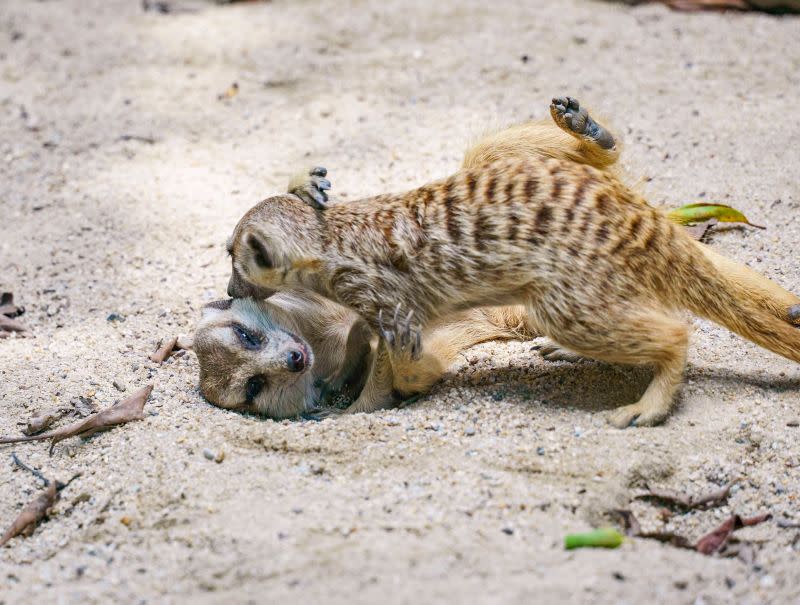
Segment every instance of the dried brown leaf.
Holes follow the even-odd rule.
[[[57,417],[55,414],[48,413],[31,418],[27,423],[25,428],[21,431],[27,436],[34,435],[43,431],[50,427],[51,424],[55,421]]]
[[[0,296],[0,314],[12,318],[24,314],[25,309],[14,304],[14,295],[10,292],[3,292]]]
[[[85,418],[97,411],[97,405],[90,397],[84,396],[73,397],[70,401],[72,408],[72,414]]]
[[[638,536],[641,532],[641,527],[637,518],[631,510],[623,509],[615,509],[613,512],[621,518],[624,531],[629,536]]]
[[[712,531],[701,538],[696,544],[695,549],[702,554],[709,555],[719,552],[728,541],[733,532],[741,527],[755,525],[763,522],[772,517],[767,513],[748,518],[743,518],[738,515],[733,515]]]
[[[149,356],[149,359],[155,363],[162,363],[171,356],[176,349],[178,337],[176,336],[166,340],[160,345],[156,351]]]
[[[0,332],[12,332],[23,333],[28,331],[27,327],[20,322],[5,315],[0,314]]]
[[[701,223],[687,226],[685,227],[685,231],[694,239],[702,242],[710,230],[718,223],[718,219],[711,219]]]
[[[735,485],[736,481],[732,481],[723,487],[706,494],[692,496],[687,494],[675,492],[667,490],[653,489],[635,496],[636,499],[656,500],[672,506],[678,507],[689,510],[701,508],[709,508],[720,505],[726,501],[730,493],[731,488]]]
[[[679,548],[694,550],[694,546],[688,539],[678,534],[671,532],[641,532],[636,537],[655,540]]]
[[[0,444],[23,442],[50,439],[50,454],[52,454],[55,444],[68,438],[77,436],[86,437],[98,432],[107,430],[117,425],[144,418],[143,407],[153,388],[152,385],[148,385],[133,393],[130,397],[97,413],[79,422],[43,434],[19,437],[6,437],[0,438]]]
[[[25,507],[0,539],[0,548],[13,538],[19,535],[24,535],[28,536],[32,534],[36,526],[48,513],[48,512],[58,499],[58,491],[56,481],[50,481],[45,491],[38,496],[27,505]]]

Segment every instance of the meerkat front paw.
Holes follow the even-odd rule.
[[[383,311],[379,310],[378,319],[380,334],[389,348],[395,356],[408,356],[415,361],[421,357],[422,348],[421,343],[421,327],[412,325],[413,311],[409,312],[404,318],[401,314],[401,305],[397,304],[391,320],[384,321]]]
[[[326,192],[331,189],[331,182],[325,178],[327,175],[327,170],[323,167],[314,167],[307,174],[301,174],[293,178],[290,183],[288,189],[289,193],[293,194],[301,198],[305,202],[316,209],[325,209],[328,204],[328,196]]]
[[[585,108],[581,108],[578,100],[572,97],[554,97],[550,106],[551,116],[559,127],[580,137],[588,139],[605,149],[612,149],[616,143],[610,132],[593,120]]]

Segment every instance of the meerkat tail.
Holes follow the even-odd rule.
[[[697,315],[711,320],[771,351],[796,362],[800,362],[800,330],[788,321],[788,308],[783,308],[783,317],[775,311],[783,304],[775,299],[786,300],[793,297],[763,276],[754,279],[755,273],[733,261],[717,255],[713,260],[709,257],[709,263],[695,261],[691,265],[691,273],[682,280],[680,296],[685,307]],[[773,292],[778,292],[781,297],[772,297]],[[768,287],[758,288],[764,281]]]
[[[745,292],[746,299],[750,300],[758,307],[767,309],[777,317],[787,322],[800,324],[800,318],[796,318],[791,315],[791,308],[800,304],[800,297],[786,290],[763,275],[751,269],[746,266],[718,253],[708,246],[699,242],[693,242],[718,271],[736,284],[738,288]]]

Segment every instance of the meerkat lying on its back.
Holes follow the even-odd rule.
[[[685,366],[689,328],[678,312],[687,310],[718,323],[772,351],[800,363],[800,332],[792,326],[800,299],[772,284],[759,290],[758,285],[769,281],[728,262],[697,255],[697,243],[613,176],[588,165],[557,159],[528,158],[496,161],[406,193],[356,201],[319,210],[291,195],[271,197],[244,214],[232,237],[233,295],[242,281],[273,291],[305,286],[356,311],[381,336],[370,377],[352,411],[369,411],[364,394],[391,391],[391,369],[420,356],[420,329],[446,314],[483,305],[523,304],[532,324],[561,345],[583,356],[613,362],[652,365],[656,375],[639,402],[619,408],[611,420],[616,426],[651,425],[666,419]],[[732,277],[719,267],[733,267]]]
[[[350,310],[308,291],[298,289],[274,295],[264,301],[251,298],[230,299],[207,304],[195,335],[193,348],[199,358],[201,391],[208,400],[221,407],[258,413],[276,419],[307,415],[314,417],[347,407],[362,394],[372,364],[373,336],[366,323]],[[522,306],[492,309],[478,309],[456,314],[426,330],[427,349],[423,358],[396,369],[392,381],[399,391],[421,393],[430,389],[463,350],[486,340],[518,339],[534,337],[525,323],[527,314]],[[395,395],[371,401],[376,409],[399,403],[403,396]]]

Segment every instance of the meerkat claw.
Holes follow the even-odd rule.
[[[385,325],[381,309],[378,314],[378,326],[381,335],[389,347],[394,351],[395,355],[410,355],[412,360],[419,360],[421,353],[421,328],[417,326],[412,326],[412,320],[414,316],[413,310],[403,317],[401,313],[401,306],[399,303],[395,308],[390,326]]]
[[[378,320],[380,335],[386,342],[388,346],[393,347],[395,343],[395,335],[393,331],[388,329],[384,326],[383,319],[383,313],[380,309],[378,315]]]

